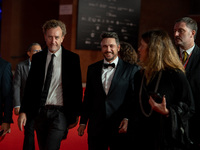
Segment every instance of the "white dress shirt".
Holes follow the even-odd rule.
[[[62,73],[61,75],[62,67],[62,60],[62,49],[60,48],[55,54],[54,52],[55,56],[53,62],[53,69],[51,82],[47,98],[45,106],[46,105],[56,105],[63,106],[63,98],[62,81]],[[46,78],[46,74],[49,63],[50,62],[52,53],[49,50],[48,53],[46,63],[45,76]]]
[[[109,89],[114,75],[118,62],[119,58],[118,57],[111,63],[113,63],[115,64],[115,68],[114,68],[110,66],[108,68],[104,68],[103,66],[102,70],[102,82],[104,89],[105,93],[108,94]],[[104,58],[104,63],[105,63],[109,64],[108,63]]]

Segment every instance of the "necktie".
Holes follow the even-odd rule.
[[[41,106],[44,106],[46,102],[46,100],[48,93],[51,81],[53,68],[53,61],[55,54],[52,54],[51,57],[50,63],[49,63],[46,75],[46,78],[43,90],[41,96]]]
[[[109,64],[104,64],[104,67],[107,68],[110,66],[114,68],[115,68],[115,64],[113,63]]]
[[[188,55],[186,51],[183,51],[182,55],[183,55],[182,62],[184,65],[187,59]]]

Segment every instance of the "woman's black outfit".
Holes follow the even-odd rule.
[[[170,112],[168,116],[163,115],[153,110],[151,114],[151,107],[149,103],[149,95],[154,94],[155,87],[158,80],[159,71],[155,76],[147,85],[146,80],[143,71],[138,71],[135,76],[134,81],[134,87],[133,104],[129,107],[131,107],[131,111],[132,117],[129,122],[129,127],[128,129],[134,137],[134,149],[145,150],[182,150],[187,147],[181,143],[181,137],[183,137],[182,141],[186,143],[189,141],[188,137],[187,120],[191,117],[194,112],[194,106],[192,93],[188,82],[184,73],[180,71],[170,70],[163,70],[160,80],[157,92],[163,97],[165,94],[167,108]],[[141,88],[141,85],[143,77],[143,84]],[[155,101],[162,102],[159,99]],[[183,130],[185,132],[182,134],[181,134]],[[141,95],[140,92],[140,87],[141,89]]]

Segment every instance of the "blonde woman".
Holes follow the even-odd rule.
[[[193,98],[190,87],[185,75],[185,71],[183,66],[180,60],[169,36],[165,31],[161,30],[153,30],[143,34],[141,40],[140,46],[138,50],[139,58],[139,63],[142,69],[136,73],[134,80],[134,103],[131,107],[133,117],[130,121],[130,126],[129,124],[130,131],[132,131],[135,138],[134,140],[137,147],[142,150],[146,149],[159,150],[183,150],[187,145],[191,141],[187,140],[183,140],[180,138],[188,138],[187,122],[188,120],[194,112]],[[180,127],[184,131],[182,135],[180,131]]]

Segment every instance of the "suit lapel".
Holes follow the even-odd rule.
[[[102,81],[102,72],[103,60],[101,60],[97,65],[95,72],[94,70],[95,75],[95,79],[97,76],[97,85],[99,85],[99,87],[103,92],[106,96],[106,93],[105,93]]]
[[[25,62],[24,66],[23,64],[23,69],[25,73],[25,76],[28,77],[29,69],[29,60],[28,58]]]
[[[198,59],[195,57],[199,57],[200,53],[197,46],[195,46],[194,50],[193,50],[188,62],[188,63],[185,69],[186,71],[187,76],[189,72],[194,68],[195,68],[195,67],[198,62],[197,63]]]
[[[69,74],[68,69],[70,69],[69,66],[69,64],[71,68],[72,67],[74,66],[70,65],[73,60],[71,59],[74,59],[69,56],[71,56],[68,52],[64,47],[62,47],[61,62],[62,66],[61,70],[62,78],[62,84],[68,83],[70,81],[67,79],[70,79],[70,72]]]
[[[41,72],[42,77],[41,75],[42,82],[42,86],[43,85],[45,76],[45,73],[46,63],[48,50],[47,47],[41,52],[42,57],[41,55],[40,60],[40,66],[42,71]]]
[[[124,71],[125,68],[124,67],[123,61],[120,59],[119,58],[118,64],[113,77],[109,90],[108,95],[110,94],[118,82],[118,80],[119,80],[121,76]]]

